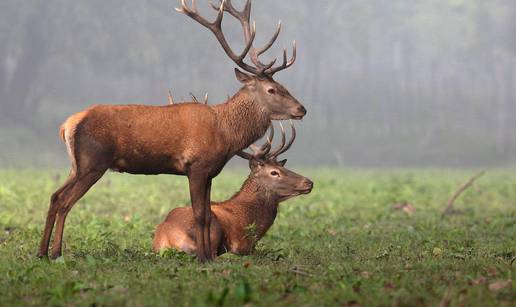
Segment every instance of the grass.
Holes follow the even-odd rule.
[[[253,255],[244,257],[225,255],[213,263],[200,265],[188,256],[177,252],[151,253],[152,231],[171,208],[190,202],[185,178],[172,176],[147,177],[113,174],[106,175],[71,211],[65,231],[64,257],[52,262],[36,259],[36,254],[50,195],[64,179],[64,173],[40,170],[0,170],[0,306],[35,305],[120,305],[141,306],[256,305],[433,306],[450,302],[452,306],[508,306],[515,302],[514,278],[516,263],[511,263],[516,253],[516,172],[491,170],[456,202],[454,214],[444,217],[439,214],[451,192],[475,172],[465,171],[351,171],[307,170],[302,173],[315,181],[316,186],[311,195],[299,197],[282,204],[276,222]],[[214,183],[212,199],[225,199],[238,189],[245,176],[244,172],[225,171]],[[416,209],[412,215],[392,208],[393,204],[407,201]]]

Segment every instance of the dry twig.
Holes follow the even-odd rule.
[[[392,205],[392,208],[396,210],[401,210],[410,216],[414,214],[416,209],[415,209],[414,205],[408,202],[402,202],[404,203],[399,203]]]
[[[313,275],[302,268],[297,266],[295,266],[289,270],[296,275],[304,276],[308,277],[312,277]]]
[[[444,215],[448,214],[451,211],[456,200],[462,193],[473,185],[475,181],[486,173],[485,171],[482,171],[472,177],[457,189],[452,195],[448,201],[446,206],[442,213]]]

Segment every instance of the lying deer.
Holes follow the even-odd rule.
[[[228,200],[218,203],[211,203],[212,217],[210,234],[212,250],[216,250],[218,255],[228,252],[240,255],[249,254],[253,249],[257,241],[261,239],[272,225],[276,217],[279,203],[301,194],[307,194],[311,192],[313,184],[310,180],[285,168],[286,160],[276,161],[279,155],[289,149],[295,138],[295,129],[292,125],[293,135],[289,143],[285,146],[285,134],[282,128],[282,143],[280,147],[270,153],[272,136],[262,148],[253,147],[254,154],[246,153],[242,154],[248,159],[251,172],[239,191]],[[171,211],[164,222],[159,225],[156,230],[153,245],[155,251],[172,248],[192,254],[197,253],[197,248],[195,232],[195,219],[189,207],[181,207]]]
[[[188,177],[195,224],[196,250],[199,261],[206,261],[215,258],[215,252],[211,250],[209,241],[210,217],[210,189],[212,180],[232,157],[264,135],[271,120],[300,119],[306,114],[306,109],[280,84],[273,80],[273,75],[291,66],[296,61],[296,50],[294,45],[293,57],[289,61],[285,50],[282,65],[274,66],[276,61],[264,65],[258,57],[273,45],[280,31],[280,26],[266,46],[260,49],[254,48],[255,27],[250,25],[251,0],[247,1],[243,11],[237,11],[229,0],[221,1],[215,22],[210,22],[199,15],[194,0],[190,9],[183,0],[178,11],[187,15],[209,29],[215,36],[228,56],[249,75],[235,68],[236,77],[244,86],[224,103],[214,106],[196,103],[175,104],[166,106],[126,105],[96,105],[69,117],[61,127],[60,134],[65,143],[72,166],[69,176],[65,183],[52,195],[38,255],[42,257],[47,256],[52,229],[56,225],[51,258],[59,257],[62,252],[62,242],[65,219],[74,205],[109,169],[120,172],[149,175],[160,174],[171,174],[184,175]],[[229,46],[221,28],[225,11],[240,21],[244,31],[245,47],[241,54],[236,54]],[[248,54],[253,65],[244,62]]]

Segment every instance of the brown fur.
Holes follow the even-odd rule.
[[[212,213],[211,236],[212,249],[217,251],[218,255],[228,252],[240,255],[246,255],[251,253],[257,241],[261,239],[272,225],[276,217],[279,203],[287,199],[300,194],[306,194],[311,191],[313,184],[310,180],[285,168],[274,160],[261,165],[252,165],[252,172],[242,186],[239,192],[228,200],[218,203],[214,202],[211,207]],[[196,252],[196,244],[194,232],[194,218],[191,210],[187,207],[175,208],[170,212],[164,222],[159,225],[156,230],[153,245],[155,251],[168,248],[172,248],[192,254]],[[280,173],[281,179],[268,175],[274,170]]]
[[[197,103],[175,104],[161,107],[137,105],[115,106],[98,105],[71,116],[62,126],[60,133],[65,142],[72,165],[69,178],[52,196],[38,255],[42,257],[47,256],[51,234],[56,221],[56,228],[51,257],[59,257],[62,252],[62,239],[66,217],[73,206],[108,169],[135,174],[171,174],[186,175],[189,180],[190,195],[195,223],[196,250],[199,261],[213,260],[216,253],[211,250],[210,235],[210,197],[211,181],[222,169],[230,158],[262,136],[265,132],[271,120],[290,119],[301,119],[306,113],[306,109],[280,84],[273,80],[274,73],[288,68],[295,62],[296,52],[294,47],[292,60],[287,61],[285,52],[283,64],[275,67],[263,65],[258,59],[259,54],[270,48],[276,39],[280,29],[265,48],[259,51],[252,47],[253,40],[249,23],[251,4],[249,0],[243,12],[237,12],[229,0],[221,3],[216,23],[210,23],[196,13],[195,1],[189,9],[185,1],[181,1],[181,8],[177,10],[193,18],[212,31],[227,54],[238,66],[254,75],[249,75],[235,69],[236,77],[244,86],[235,96],[222,105],[212,107]],[[232,52],[222,32],[221,23],[225,11],[240,20],[244,29],[246,47],[242,55],[238,56]],[[243,63],[248,51],[255,67]]]
[[[209,230],[210,222],[209,199],[211,179],[217,176],[229,159],[262,136],[273,119],[302,117],[307,111],[292,96],[286,95],[272,99],[264,96],[262,87],[276,86],[279,92],[282,87],[271,79],[261,80],[256,77],[247,76],[246,85],[234,96],[225,103],[215,106],[193,103],[176,104],[165,106],[123,105],[95,105],[68,118],[62,126],[60,132],[61,137],[65,142],[72,165],[69,177],[63,186],[53,194],[39,251],[39,257],[47,255],[51,233],[57,217],[57,225],[51,258],[60,257],[65,219],[72,207],[103,175],[108,169],[134,174],[175,174],[188,176],[193,208],[197,223],[197,236],[202,238],[197,249],[200,261],[212,259],[216,253],[209,248]]]

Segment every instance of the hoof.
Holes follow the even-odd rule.
[[[42,259],[48,259],[48,257],[47,253],[43,253],[39,252],[37,254],[37,258]]]
[[[201,256],[197,255],[197,259],[199,263],[204,263],[208,262],[208,258],[204,257],[206,256]]]
[[[207,257],[203,255],[201,256],[202,255],[197,255],[197,259],[199,263],[206,263],[213,262],[215,258],[215,257],[211,256],[213,257]]]
[[[57,253],[53,253],[50,255],[50,259],[53,260],[57,259],[57,258],[61,257],[61,253],[59,252],[55,252]]]
[[[215,259],[215,257],[208,257],[210,258],[206,257],[200,258],[199,257],[197,258],[199,263],[209,263],[214,261]]]

